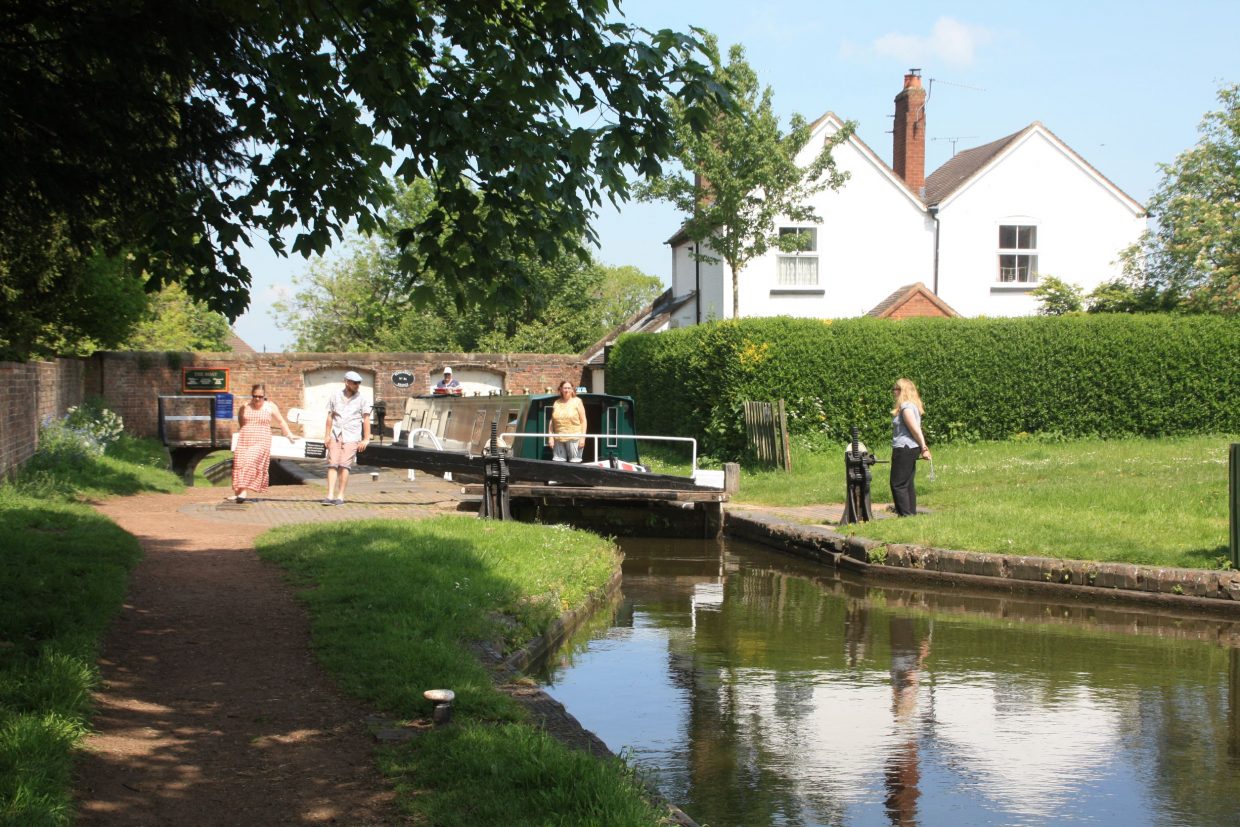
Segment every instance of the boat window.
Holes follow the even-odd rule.
[[[606,447],[611,448],[618,447],[620,441],[613,436],[618,433],[619,411],[618,406],[608,406],[606,410],[605,432],[609,437],[606,441]]]

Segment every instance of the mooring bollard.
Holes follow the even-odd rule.
[[[435,726],[441,726],[451,722],[452,715],[452,705],[455,695],[454,691],[446,689],[433,689],[424,691],[424,697],[433,703],[432,716],[432,721]]]

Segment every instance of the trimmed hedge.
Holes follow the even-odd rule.
[[[786,399],[791,432],[842,446],[854,424],[872,447],[891,439],[891,382],[902,376],[916,381],[926,407],[925,428],[932,443],[965,439],[1005,439],[1021,433],[1048,435],[1052,438],[1141,436],[1240,431],[1240,320],[1216,316],[1114,315],[1052,317],[886,320],[867,318],[824,321],[779,317],[717,322],[655,334],[622,336],[610,353],[607,366],[608,392],[634,396],[640,433],[697,436],[706,454],[734,459],[745,451],[741,401]]]

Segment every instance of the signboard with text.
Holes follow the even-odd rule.
[[[182,368],[182,393],[227,393],[230,389],[229,368]]]

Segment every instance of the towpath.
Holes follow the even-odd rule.
[[[419,517],[456,510],[458,488],[426,474],[409,483],[404,472],[384,471],[377,482],[356,474],[349,487],[350,503],[330,508],[318,504],[324,489],[315,485],[274,487],[257,501],[240,506],[222,501],[227,488],[193,488],[176,495],[149,494],[111,499],[97,508],[140,541],[146,555],[134,570],[124,608],[104,643],[101,664],[103,686],[96,696],[95,734],[87,740],[77,771],[79,824],[134,827],[149,825],[327,824],[380,825],[404,823],[372,758],[374,743],[365,726],[367,710],[342,695],[312,657],[307,617],[277,568],[258,559],[253,541],[260,532],[279,524],[388,516]]]

